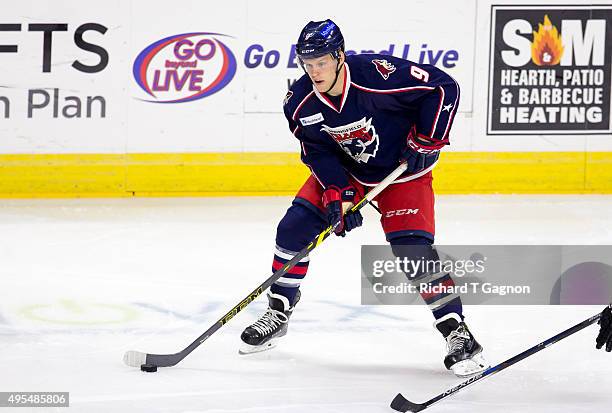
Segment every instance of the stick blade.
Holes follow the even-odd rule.
[[[398,393],[391,403],[390,407],[395,410],[401,412],[411,412],[415,413],[420,411],[424,409],[425,407],[423,404],[413,403],[404,398],[402,394]]]
[[[128,351],[124,354],[123,361],[127,366],[140,368],[141,365],[147,363],[147,354],[142,352],[134,351]]]
[[[182,353],[177,353],[175,354],[146,354],[146,360],[147,364],[153,364],[159,367],[170,367],[175,365],[182,360],[186,356]]]

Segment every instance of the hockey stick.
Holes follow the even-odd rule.
[[[534,354],[563,339],[587,327],[596,322],[600,319],[601,314],[598,314],[540,343],[505,361],[487,369],[487,370],[474,376],[454,387],[423,403],[413,403],[404,398],[401,393],[398,393],[391,403],[391,408],[397,411],[404,412],[419,412],[425,409],[447,397],[451,396],[472,384],[480,380],[493,375]]]
[[[172,354],[151,354],[135,351],[129,351],[125,353],[123,360],[126,365],[134,367],[139,367],[143,364],[151,364],[160,367],[165,367],[174,366],[182,360],[213,334],[222,327],[276,281],[283,276],[301,260],[317,247],[334,231],[335,227],[329,226],[318,235],[308,246],[303,249],[281,268],[275,272],[265,281],[261,284],[187,347],[178,353]],[[377,185],[360,201],[349,210],[352,212],[356,212],[368,204],[381,192],[401,175],[407,168],[407,163],[402,163],[382,181]]]

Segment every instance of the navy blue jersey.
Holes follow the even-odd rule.
[[[349,185],[348,174],[365,185],[375,185],[396,168],[404,151],[412,151],[425,158],[424,168],[408,171],[397,181],[404,181],[417,178],[431,170],[437,161],[440,149],[449,143],[449,133],[459,102],[459,87],[455,80],[443,71],[431,65],[422,65],[388,55],[365,54],[348,56],[344,65],[345,81],[342,96],[334,97],[318,92],[306,74],[293,84],[285,98],[284,111],[291,131],[301,143],[301,159],[311,170],[323,187],[335,186],[343,188]]]

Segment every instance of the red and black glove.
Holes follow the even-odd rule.
[[[322,199],[323,205],[326,209],[328,224],[332,226],[338,224],[335,228],[335,234],[339,236],[345,236],[345,232],[348,232],[362,225],[363,221],[363,217],[359,211],[353,212],[348,211],[357,201],[357,192],[355,188],[351,186],[346,187],[341,189],[332,185],[326,189],[323,193]]]
[[[436,156],[441,149],[449,143],[447,139],[442,141],[433,139],[417,134],[415,126],[413,127],[408,135],[406,143],[406,148],[402,151],[401,158],[406,161],[408,166],[407,170],[412,173],[418,172],[424,169],[429,159]]]

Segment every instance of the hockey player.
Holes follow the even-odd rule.
[[[408,171],[375,198],[382,215],[381,225],[396,255],[410,259],[438,259],[437,253],[432,246],[434,239],[434,196],[431,171],[438,160],[440,150],[449,143],[449,134],[459,102],[459,87],[453,78],[434,66],[422,65],[387,55],[368,54],[347,56],[344,52],[344,40],[339,28],[330,19],[319,22],[309,22],[300,33],[296,47],[299,62],[305,73],[290,89],[284,100],[284,111],[291,132],[300,142],[302,160],[313,172],[299,191],[277,228],[275,253],[272,268],[278,270],[327,226],[339,223],[335,233],[340,236],[362,225],[362,213],[347,213],[348,209],[403,161],[408,163]],[[444,361],[445,366],[461,376],[474,374],[486,368],[479,345],[465,323],[460,298],[453,294],[421,294],[435,317],[435,326],[446,340],[448,353]],[[245,329],[241,336],[243,354],[272,348],[278,338],[286,334],[290,317],[300,298],[300,284],[308,269],[308,256],[271,286],[268,298],[270,307],[259,320]],[[454,285],[450,275],[421,273],[415,276],[417,282],[448,286]]]

